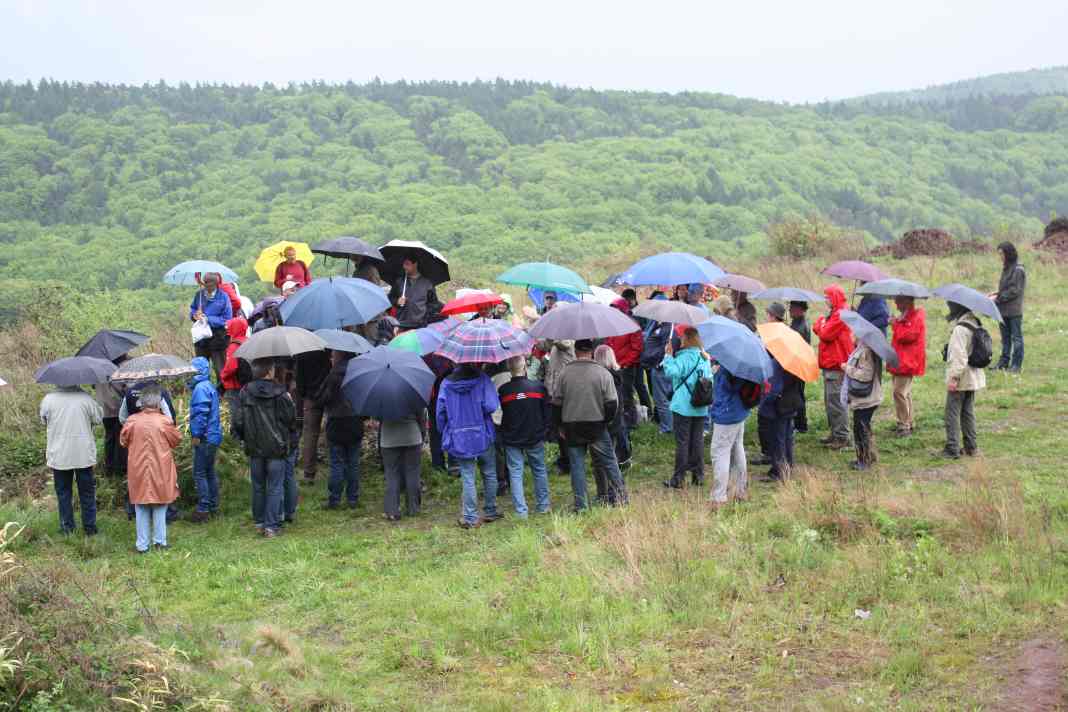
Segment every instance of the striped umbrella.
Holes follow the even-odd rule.
[[[534,341],[523,332],[502,320],[477,318],[460,325],[448,335],[440,347],[435,353],[457,363],[499,363],[517,355],[528,355],[531,351]]]

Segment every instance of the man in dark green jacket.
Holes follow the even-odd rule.
[[[1002,346],[1002,353],[996,369],[1020,372],[1024,355],[1024,344],[1022,330],[1022,317],[1026,280],[1026,274],[1023,266],[1018,263],[1018,254],[1014,244],[1005,241],[997,247],[1003,263],[1003,268],[999,282],[998,291],[990,295],[997,305],[1004,321],[1000,326]]]

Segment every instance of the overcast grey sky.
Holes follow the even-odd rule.
[[[539,0],[533,3],[504,0],[335,0],[188,0],[166,3],[155,0],[0,0],[0,78],[18,80],[42,78],[133,83],[158,80],[251,83],[320,79],[328,81],[383,79],[527,79],[598,88],[713,91],[776,100],[819,101],[887,90],[915,88],[988,74],[1068,63],[1066,0],[729,0],[644,0]]]

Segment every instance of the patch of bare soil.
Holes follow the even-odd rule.
[[[1059,260],[1068,260],[1068,229],[1049,233],[1041,240],[1034,244],[1036,248],[1050,253]]]
[[[872,257],[890,255],[897,259],[903,259],[915,256],[932,256],[939,257],[967,253],[987,252],[991,249],[989,244],[976,240],[958,240],[946,231],[935,228],[913,230],[907,232],[897,241],[877,248],[871,252]]]
[[[1037,638],[1026,642],[1021,646],[1018,656],[1004,671],[1005,682],[1000,697],[992,708],[998,712],[1051,712],[1068,710],[1068,696],[1066,696],[1065,681],[1067,658],[1064,644],[1059,640],[1052,638]]]

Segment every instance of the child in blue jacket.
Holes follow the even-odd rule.
[[[191,363],[198,370],[191,380],[192,390],[190,405],[190,430],[193,448],[193,474],[198,497],[197,509],[190,517],[191,522],[202,523],[217,512],[219,504],[218,478],[215,469],[215,462],[217,450],[222,441],[218,390],[210,380],[211,366],[206,357],[195,357]]]

